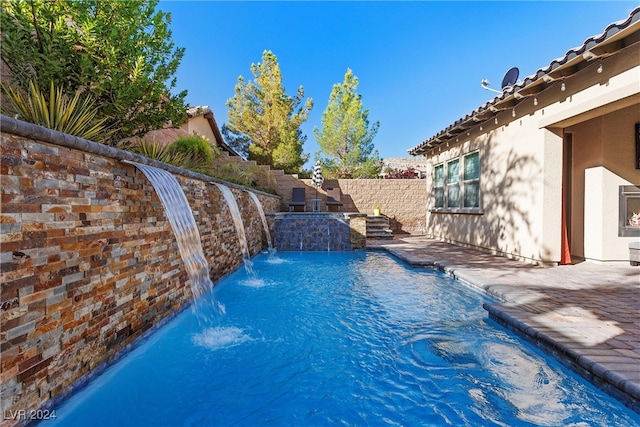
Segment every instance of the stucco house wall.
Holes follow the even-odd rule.
[[[206,118],[202,115],[195,116],[189,117],[189,120],[184,123],[181,128],[185,130],[189,134],[194,134],[201,135],[206,137],[213,143],[218,144],[219,142],[213,132],[209,123]]]
[[[635,154],[634,141],[634,128],[636,123],[640,123],[640,108],[636,105],[625,108],[565,129],[573,134],[574,151],[573,149],[572,190],[573,197],[571,209],[571,226],[570,245],[572,254],[585,259],[604,260],[628,260],[628,242],[637,241],[637,237],[618,237],[619,202],[618,197],[618,186],[623,185],[640,185],[640,170],[636,169],[633,162]]]
[[[447,241],[482,248],[516,258],[547,264],[567,263],[567,246],[563,247],[563,233],[567,233],[568,250],[573,258],[603,262],[629,260],[629,244],[640,237],[619,237],[619,185],[640,185],[640,169],[636,169],[637,158],[635,128],[640,121],[640,7],[624,21],[610,25],[603,34],[587,39],[584,44],[512,87],[504,89],[502,94],[411,150],[410,154],[423,155],[428,162],[426,228],[427,235]],[[437,166],[456,158],[460,158],[473,151],[478,151],[480,158],[480,209],[444,209],[435,207],[434,171]]]
[[[560,230],[558,225],[555,233],[545,229],[544,214],[560,217],[561,209],[561,199],[551,186],[545,185],[545,170],[560,177],[561,162],[555,160],[562,148],[561,141],[554,135],[549,136],[548,131],[538,128],[535,113],[532,117],[528,113],[517,120],[500,125],[493,124],[487,132],[480,133],[479,129],[465,138],[460,138],[457,144],[449,143],[449,148],[430,158],[431,171],[427,174],[427,188],[428,196],[426,220],[428,235],[448,241],[489,249],[498,253],[535,260],[552,261],[559,259],[559,246]],[[433,167],[475,151],[480,151],[480,177],[481,199],[479,212],[440,212],[434,207],[433,181]],[[511,111],[500,116],[504,121]]]

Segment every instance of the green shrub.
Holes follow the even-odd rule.
[[[267,171],[257,165],[243,164],[220,154],[222,150],[218,147],[212,147],[207,139],[201,136],[190,136],[181,138],[166,147],[156,142],[150,142],[143,140],[134,141],[128,144],[126,149],[153,159],[221,179],[230,182],[259,189],[266,192],[277,194],[273,188],[257,188],[257,179],[262,177],[268,186],[275,187],[275,177]]]
[[[214,158],[220,153],[220,149],[212,146],[207,138],[203,136],[193,135],[181,137],[169,146],[169,152],[176,154],[181,153],[189,158],[189,163],[186,167],[192,170],[203,173],[211,173]]]
[[[164,145],[155,141],[151,142],[141,139],[139,139],[133,143],[127,148],[131,151],[149,158],[155,160],[174,165],[178,167],[187,168],[189,167],[190,160],[190,156],[180,152],[172,152],[169,148],[169,146]]]

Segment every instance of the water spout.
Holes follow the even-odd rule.
[[[195,300],[204,293],[213,288],[213,284],[209,276],[209,266],[203,251],[199,231],[187,199],[177,179],[170,172],[146,165],[133,162],[128,162],[138,168],[148,178],[160,199],[177,241],[180,254],[185,265],[185,269],[191,282],[192,293]]]
[[[228,187],[220,183],[214,183],[221,192],[225,199],[233,220],[238,237],[242,253],[244,265],[248,273],[252,273],[252,264],[245,231],[240,211],[234,195]]]
[[[271,235],[269,229],[268,223],[261,203],[255,193],[251,192],[248,192],[257,208],[259,214],[262,222],[267,241],[268,251],[271,255],[274,251],[272,244]]]

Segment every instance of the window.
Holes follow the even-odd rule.
[[[447,162],[447,180],[446,184],[447,190],[447,201],[446,206],[449,208],[456,208],[460,206],[460,193],[459,170],[459,159]]]
[[[479,151],[464,155],[460,158],[450,160],[444,164],[434,166],[434,208],[439,211],[452,212],[462,212],[479,213],[480,205],[480,160]]]
[[[444,165],[437,165],[434,170],[434,184],[435,208],[444,208]]]
[[[479,152],[475,152],[464,157],[464,163],[463,190],[464,194],[463,205],[464,208],[479,208],[480,206],[479,190],[480,190],[479,184],[480,178]]]

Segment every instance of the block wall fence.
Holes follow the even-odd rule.
[[[312,184],[311,179],[299,179],[292,175],[280,174],[276,175],[277,187],[277,193],[282,196],[280,210],[287,211],[292,195],[292,187],[305,187],[307,211],[311,209],[312,204],[311,199],[321,198],[321,211],[327,211],[326,199],[327,195],[326,189],[338,187],[341,191],[343,204],[342,211],[373,215],[374,206],[380,206],[382,214],[389,218],[392,231],[397,234],[405,234],[420,235],[426,233],[426,215],[427,197],[426,180],[422,179],[355,179],[325,180],[322,186],[317,189]],[[273,171],[277,173],[282,171]]]
[[[98,366],[108,361],[150,328],[185,307],[191,299],[190,284],[172,231],[162,205],[149,181],[137,168],[118,159],[42,141],[63,135],[28,126],[38,137],[26,137],[8,133],[4,115],[1,136],[0,274],[1,287],[0,302],[0,365],[2,426],[13,425],[17,420],[5,415],[35,409],[68,390],[73,383]],[[211,277],[215,281],[242,264],[242,252],[230,213],[217,187],[203,180],[174,173],[185,192],[198,226]],[[245,189],[227,183],[233,192],[242,215],[250,250],[253,255],[262,249],[263,225],[253,201]],[[257,192],[265,212],[277,211],[280,205],[279,197]],[[89,143],[88,149],[100,145],[77,139],[75,143]],[[132,155],[115,150],[117,156]]]

